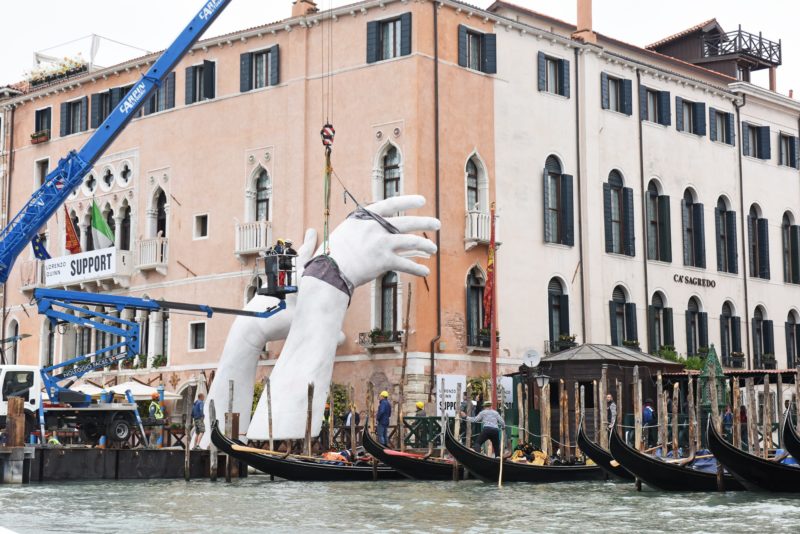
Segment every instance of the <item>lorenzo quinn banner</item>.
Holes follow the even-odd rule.
[[[111,276],[116,272],[116,247],[109,248],[53,258],[45,261],[45,285],[49,286],[56,285],[66,285],[92,279]]]
[[[455,416],[461,400],[457,398],[457,387],[460,382],[462,394],[466,391],[467,381],[465,375],[436,375],[436,386],[437,416],[441,416],[443,409],[448,416]],[[444,381],[444,395],[441,394],[442,386],[442,381]]]

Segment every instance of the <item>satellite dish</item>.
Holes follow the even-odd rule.
[[[523,357],[523,362],[526,366],[531,368],[538,367],[541,361],[541,357],[538,351],[534,349],[529,349],[524,352]]]

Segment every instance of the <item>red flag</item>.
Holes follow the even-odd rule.
[[[66,248],[73,254],[81,253],[80,241],[66,207],[64,206],[65,215],[66,237]]]
[[[493,300],[495,244],[495,227],[494,206],[493,204],[490,213],[490,222],[491,226],[490,235],[490,242],[488,251],[487,272],[487,277],[484,289],[483,301],[484,313],[484,328],[491,329],[491,322],[494,303]]]

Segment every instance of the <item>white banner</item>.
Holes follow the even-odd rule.
[[[513,390],[513,381],[512,377],[506,376],[497,377],[498,385],[498,402],[502,402],[506,405],[506,409],[512,407],[514,391]]]
[[[461,400],[457,398],[457,390],[458,384],[461,384],[462,397],[466,391],[467,381],[465,375],[436,375],[436,390],[437,416],[441,416],[443,409],[448,416],[455,416]],[[442,386],[442,380],[444,380],[444,394],[443,399],[441,394]]]
[[[103,277],[113,276],[116,269],[116,250],[113,246],[109,248],[54,258],[45,261],[45,285],[49,286],[56,285],[65,285]]]

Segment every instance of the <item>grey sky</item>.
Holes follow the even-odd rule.
[[[0,64],[0,85],[17,81],[32,67],[33,52],[94,33],[147,50],[160,50],[168,45],[202,4],[202,0],[72,0],[4,1],[3,28],[0,32],[0,48],[3,52]],[[771,40],[783,39],[783,66],[778,69],[778,90],[786,95],[791,87],[800,94],[800,36],[796,26],[800,16],[800,2],[795,0],[678,0],[594,0],[594,25],[596,30],[618,39],[642,46],[711,18],[715,17],[728,32],[741,24],[745,30],[755,33],[761,32]],[[290,16],[291,0],[234,0],[206,34],[213,36],[278,20]],[[515,0],[518,4],[573,23],[576,17],[576,0]],[[107,65],[141,54],[110,44],[104,44],[97,63]],[[88,40],[54,50],[59,55],[71,55],[84,48],[84,57],[88,57]],[[766,73],[760,72],[753,80],[760,85],[766,85]],[[317,0],[320,8],[328,8],[331,0]],[[488,7],[492,1],[473,1],[479,7]],[[331,3],[336,6],[353,2],[336,0]]]

